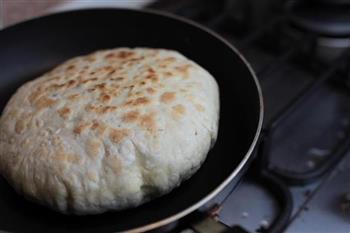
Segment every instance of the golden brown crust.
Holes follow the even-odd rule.
[[[175,118],[177,119],[181,117],[185,114],[185,110],[186,110],[184,106],[182,104],[178,104],[172,107],[172,113],[174,117]]]
[[[169,103],[175,100],[176,95],[175,92],[166,92],[162,94],[160,98],[160,101],[164,103]]]
[[[131,111],[123,115],[122,120],[125,122],[129,122],[127,123],[134,122],[139,118],[140,113],[138,111],[134,110],[135,111]]]
[[[109,136],[111,141],[115,143],[119,143],[123,140],[129,136],[130,132],[129,130],[125,129],[110,129],[110,133]]]
[[[71,114],[71,109],[67,107],[64,107],[60,109],[59,108],[58,113],[62,118],[67,119],[68,119],[70,114]]]

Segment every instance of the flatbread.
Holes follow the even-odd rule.
[[[189,177],[200,167],[216,138],[218,129],[219,103],[218,87],[213,77],[205,70],[176,51],[160,49],[136,48],[119,48],[101,51],[71,59],[38,78],[23,85],[11,98],[3,112],[0,122],[0,172],[17,191],[29,199],[43,204],[64,213],[85,214],[93,214],[111,210],[118,210],[136,206],[172,190]]]

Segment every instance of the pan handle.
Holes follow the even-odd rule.
[[[191,218],[186,228],[187,229],[183,229],[179,232],[184,233],[250,233],[247,231],[240,226],[236,226],[230,227],[219,221],[217,216],[221,209],[221,205],[216,204],[207,212],[203,212],[197,211],[193,213]]]
[[[191,227],[192,231],[193,232],[198,233],[250,233],[238,226],[230,227],[214,219],[213,217],[207,216],[207,217],[198,222],[194,223]],[[191,231],[185,231],[185,233],[190,232],[191,232]]]

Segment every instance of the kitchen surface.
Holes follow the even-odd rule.
[[[211,29],[237,47],[251,64],[261,84],[265,106],[265,116],[263,130],[254,163],[235,190],[231,184],[213,200],[199,211],[210,212],[220,222],[232,228],[234,232],[246,232],[329,233],[343,233],[350,232],[350,138],[350,82],[349,78],[350,44],[350,1],[254,0],[166,0],[152,1],[144,0],[86,1],[82,0],[72,1],[62,0],[38,1],[0,0],[0,23],[5,27],[26,19],[51,12],[94,7],[116,7],[149,8],[164,11],[190,19]],[[181,231],[193,232],[194,226],[190,223]],[[164,228],[158,232],[167,232]]]

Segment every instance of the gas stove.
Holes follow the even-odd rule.
[[[349,151],[350,143],[350,83],[349,79],[350,31],[350,1],[293,1],[271,0],[267,1],[251,0],[165,0],[155,2],[147,7],[168,12],[188,18],[208,27],[215,31],[239,49],[251,64],[256,72],[262,87],[266,109],[264,126],[260,144],[258,148],[256,160],[236,190],[230,185],[216,198],[200,210],[204,212],[211,210],[218,221],[232,228],[232,232],[350,232],[350,155]],[[188,229],[183,232],[192,232]]]
[[[209,212],[218,222],[231,228],[232,232],[285,232],[289,233],[310,232],[334,232],[341,233],[350,232],[350,155],[350,78],[350,9],[350,1],[346,0],[205,0],[159,0],[149,4],[152,0],[132,0],[101,1],[77,0],[69,1],[50,10],[51,12],[70,9],[96,7],[144,7],[172,13],[195,21],[215,31],[239,49],[254,68],[262,88],[265,106],[265,121],[254,163],[237,187],[233,184],[228,185],[219,195],[199,210],[180,221],[155,231],[158,232],[196,232],[200,227],[200,232],[213,232],[207,227],[192,223],[195,218]]]

